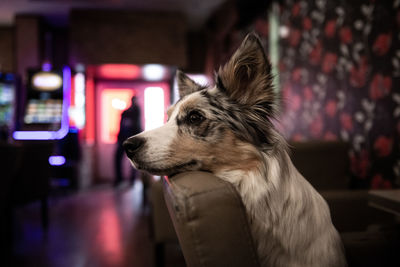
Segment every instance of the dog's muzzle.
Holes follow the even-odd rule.
[[[143,147],[145,143],[145,139],[141,137],[131,137],[124,141],[123,146],[128,157],[131,158]]]

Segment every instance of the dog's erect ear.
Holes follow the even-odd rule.
[[[186,75],[186,74],[179,70],[177,70],[176,74],[177,84],[178,82],[179,94],[180,98],[182,98],[185,96],[195,92],[199,90],[203,87],[195,82]]]
[[[272,83],[271,70],[271,66],[265,54],[259,39],[253,32],[252,34],[247,35],[241,45],[228,62],[218,70],[216,83],[218,88],[223,91],[233,100],[241,104],[248,105],[269,105],[271,109],[276,99]]]

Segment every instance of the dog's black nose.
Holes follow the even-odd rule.
[[[141,147],[145,144],[145,139],[141,137],[131,137],[124,141],[123,146],[129,158],[130,157],[132,156],[139,151]]]

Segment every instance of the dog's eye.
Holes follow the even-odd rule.
[[[188,118],[188,122],[191,124],[197,124],[203,121],[204,119],[204,117],[197,111],[193,111],[189,113]]]

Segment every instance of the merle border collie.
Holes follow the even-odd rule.
[[[156,129],[140,133],[127,139],[124,144],[126,152],[134,167],[158,175],[171,175],[185,171],[202,170],[211,172],[218,177],[233,184],[239,193],[246,209],[253,237],[262,266],[303,267],[341,267],[346,265],[343,247],[338,233],[331,221],[330,212],[327,204],[321,196],[299,173],[290,160],[287,143],[274,126],[273,122],[277,114],[278,97],[272,85],[271,66],[256,34],[249,34],[228,62],[216,72],[215,86],[205,86],[199,85],[182,72],[177,72],[180,100],[168,110],[168,120],[166,124]]]

